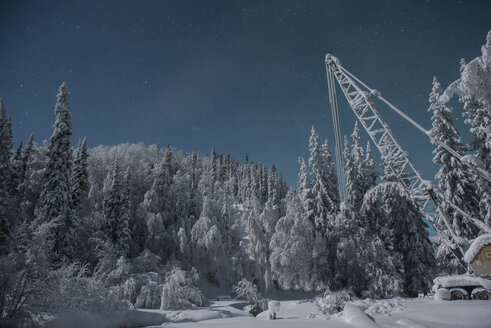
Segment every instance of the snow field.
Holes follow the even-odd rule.
[[[244,328],[249,327],[262,328],[272,327],[295,328],[299,327],[362,328],[406,328],[489,328],[491,321],[491,302],[485,301],[440,301],[422,297],[414,299],[398,298],[383,300],[359,300],[345,305],[344,311],[335,315],[324,315],[318,311],[312,300],[293,300],[280,302],[281,309],[276,320],[269,320],[267,310],[254,317],[238,309],[240,303],[236,301],[215,301],[210,307],[196,310],[176,311],[139,310],[141,314],[146,313],[154,315],[160,313],[165,315],[165,321],[147,327],[176,327],[189,328],[208,327],[219,328],[223,327]]]

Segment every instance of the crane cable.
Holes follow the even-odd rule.
[[[345,202],[346,194],[346,189],[344,169],[344,159],[342,150],[341,133],[339,119],[339,115],[337,103],[336,87],[332,71],[330,67],[326,67],[326,71],[328,85],[329,95],[330,104],[334,130],[335,144],[336,170],[337,171],[338,189],[341,203]]]

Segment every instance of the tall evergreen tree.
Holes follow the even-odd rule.
[[[398,182],[384,182],[371,189],[365,196],[362,208],[362,213],[365,219],[365,225],[363,237],[359,250],[370,290],[377,297],[389,297],[403,293],[408,296],[417,296],[422,281],[426,281],[434,261],[432,246],[428,238],[428,233],[421,214],[414,206],[411,200]]]
[[[69,212],[71,205],[70,193],[71,191],[70,179],[71,171],[71,158],[72,152],[70,146],[70,139],[72,132],[72,127],[70,115],[70,96],[65,82],[60,87],[57,96],[57,102],[55,106],[55,111],[56,119],[52,136],[51,135],[48,151],[48,161],[45,172],[44,179],[44,186],[42,196],[42,214],[47,221],[55,219],[60,215],[64,216]]]
[[[58,226],[55,233],[55,239],[54,250],[62,254],[71,255],[75,246],[75,230],[78,225],[76,218],[73,214],[72,209],[70,175],[71,177],[71,158],[72,152],[70,146],[70,139],[72,132],[72,127],[70,113],[70,95],[65,82],[61,84],[57,96],[57,101],[55,107],[55,113],[56,119],[53,127],[53,131],[48,148],[48,160],[44,175],[44,185],[41,197],[41,215],[39,219],[43,221],[48,221],[57,220]]]
[[[356,213],[358,213],[362,204],[365,191],[364,184],[364,158],[363,149],[360,144],[361,136],[357,121],[352,134],[352,142],[351,147],[347,148],[347,141],[345,137],[345,150],[344,150],[346,162],[346,199],[351,209]]]
[[[450,108],[440,102],[439,99],[442,92],[440,84],[434,76],[433,83],[433,87],[429,97],[430,105],[429,110],[432,114],[431,142],[437,146],[433,152],[434,154],[433,162],[441,166],[436,176],[439,183],[439,188],[443,191],[445,198],[458,206],[467,213],[473,216],[478,216],[479,212],[479,199],[471,173],[468,168],[441,146],[437,145],[437,142],[443,143],[461,155],[463,155],[465,150],[460,138],[460,134],[454,126]],[[447,215],[451,218],[453,227],[459,235],[468,239],[475,238],[478,232],[477,228],[465,220],[460,213],[457,212],[446,203],[442,204]]]
[[[362,172],[363,178],[363,195],[370,189],[376,185],[377,174],[375,170],[375,163],[373,158],[372,153],[370,142],[368,142],[365,151],[365,158],[363,162],[362,168],[363,168]]]
[[[111,184],[104,198],[105,232],[108,239],[118,247],[123,254],[127,255],[129,244],[129,216],[127,202],[124,198],[124,184],[122,180],[119,164],[117,160],[113,163]]]
[[[470,149],[476,152],[476,155],[482,166],[487,172],[491,172],[491,80],[491,31],[488,31],[486,42],[482,47],[482,55],[466,65],[464,61],[461,68],[460,89],[462,95],[460,100],[464,105],[464,112],[465,122],[470,125],[470,131],[473,136],[473,139],[470,145]],[[478,185],[480,197],[480,211],[481,216],[490,227],[491,225],[491,183],[484,178],[476,174],[476,181]]]
[[[314,201],[314,210],[315,224],[324,236],[327,235],[328,224],[339,208],[339,200],[337,192],[337,185],[335,180],[334,165],[332,161],[332,157],[326,144],[321,146],[320,138],[312,126],[312,133],[309,139],[309,151],[310,149],[309,165],[312,171],[312,194]]]
[[[74,209],[78,209],[80,205],[84,203],[87,199],[90,186],[89,184],[87,168],[88,164],[87,159],[88,161],[87,145],[85,137],[83,140],[79,142],[78,148],[76,152],[74,157],[72,174],[71,178],[72,192],[72,203]]]
[[[1,97],[0,99],[0,232],[3,234],[7,233],[9,223],[7,218],[8,212],[8,207],[10,195],[9,186],[9,182],[12,170],[10,161],[11,151],[13,144],[11,126],[11,118],[6,116],[6,109]]]

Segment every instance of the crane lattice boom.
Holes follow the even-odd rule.
[[[413,120],[382,97],[378,91],[370,88],[344,68],[336,57],[327,54],[325,59],[331,106],[333,113],[333,118],[338,118],[334,79],[337,81],[351,108],[372,141],[385,160],[392,165],[390,169],[419,210],[433,226],[439,235],[444,238],[448,235],[459,250],[457,256],[460,261],[468,242],[457,235],[446,215],[441,209],[441,204],[445,203],[464,216],[464,218],[476,225],[482,230],[490,233],[491,229],[481,221],[468,215],[457,206],[446,200],[440,190],[430,181],[424,179],[411,160],[407,152],[403,150],[391,131],[388,125],[383,119],[372,102],[372,97],[377,97],[429,137],[430,133]],[[340,146],[339,122],[335,122],[336,147]],[[435,216],[437,212],[444,223],[446,230],[436,221]],[[451,149],[444,145],[447,150],[461,160],[461,156]],[[337,148],[336,155],[342,152]],[[489,176],[484,176],[487,180],[490,175],[486,172]],[[342,189],[340,194],[344,194]]]

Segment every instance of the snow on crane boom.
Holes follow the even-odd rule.
[[[466,220],[472,223],[485,232],[491,233],[491,228],[479,220],[469,215],[450,201],[445,199],[442,193],[431,181],[425,180],[416,168],[406,152],[394,137],[388,125],[383,119],[375,107],[371,98],[376,97],[385,103],[396,112],[426,135],[430,137],[430,132],[424,128],[381,96],[380,92],[369,87],[341,66],[339,59],[327,53],[325,59],[330,101],[333,119],[336,145],[336,157],[342,157],[341,139],[334,79],[337,81],[351,108],[365,130],[381,154],[383,159],[389,159],[392,164],[390,168],[409,196],[424,216],[430,222],[441,237],[448,240],[448,235],[453,243],[457,247],[455,256],[461,261],[469,241],[457,235],[446,214],[442,210],[440,206],[444,203],[463,215]],[[463,163],[470,166],[486,179],[491,181],[491,175],[471,161],[457,153],[446,145],[438,143]],[[444,223],[446,231],[436,222],[435,216],[437,212]],[[345,193],[343,180],[338,180],[340,184],[340,192],[343,201]],[[337,165],[342,165],[342,159],[337,159]],[[338,168],[338,179],[340,173],[344,168]]]

